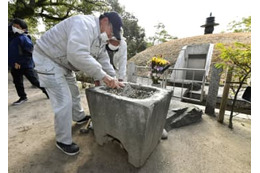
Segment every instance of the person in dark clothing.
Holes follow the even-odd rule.
[[[13,105],[18,105],[23,103],[28,100],[27,96],[24,89],[23,79],[23,75],[24,76],[29,80],[31,84],[42,90],[43,93],[49,98],[49,97],[45,88],[41,87],[34,70],[34,66],[35,66],[32,58],[33,44],[29,35],[25,34],[27,33],[27,24],[21,19],[17,18],[16,17],[8,27],[8,64],[11,71],[11,74],[13,78],[13,82],[15,86],[17,93],[20,98],[15,103],[14,101]]]

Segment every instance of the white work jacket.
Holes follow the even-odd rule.
[[[113,63],[117,70],[116,69],[116,74],[118,79],[124,79],[126,75],[127,56],[127,44],[123,38],[120,42],[119,50],[116,52],[115,53],[113,57]]]
[[[99,80],[101,80],[106,74],[106,73],[113,77],[115,76],[115,71],[110,63],[109,57],[105,48],[106,43],[102,43],[100,37],[100,32],[99,19],[93,16],[89,15],[77,15],[64,20],[49,30],[45,32],[42,36],[36,43],[39,48],[51,59],[62,66],[70,70],[77,71],[81,71]]]

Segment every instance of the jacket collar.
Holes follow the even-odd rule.
[[[99,38],[100,33],[101,35],[100,30],[100,25],[99,18],[96,17],[95,20],[97,28],[97,33]]]

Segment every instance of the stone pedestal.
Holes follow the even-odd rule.
[[[210,82],[209,89],[206,101],[206,106],[205,113],[211,116],[215,116],[215,109],[217,101],[219,85],[221,75],[220,74],[222,71],[222,69],[219,69],[214,66],[216,65],[213,65],[211,69],[212,69],[211,74],[211,78]]]
[[[135,66],[134,62],[129,62],[127,66],[127,81],[129,82],[136,83],[137,82],[136,69],[136,64]]]
[[[143,89],[147,91],[156,91],[149,98],[141,99],[136,99],[118,95],[107,92],[104,86],[86,89],[86,94],[88,102],[90,113],[92,117],[95,139],[98,144],[103,145],[108,140],[108,136],[112,136],[120,141],[128,153],[128,161],[136,167],[142,166],[155,148],[160,140],[165,123],[170,101],[172,96],[172,92],[164,89],[148,86],[143,86],[131,83],[131,88],[136,88]]]

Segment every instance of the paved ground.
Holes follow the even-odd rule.
[[[127,162],[127,152],[115,142],[110,142],[100,147],[95,141],[94,135],[92,131],[88,134],[80,134],[79,129],[83,126],[73,125],[73,139],[80,147],[81,151],[79,155],[75,156],[67,156],[55,147],[53,116],[50,103],[41,92],[40,90],[33,88],[26,80],[26,90],[29,100],[22,105],[16,106],[10,104],[18,99],[16,92],[9,76],[8,95],[8,169],[10,173],[24,172],[25,173],[77,173],[84,173],[88,172],[93,173],[161,173],[221,173],[225,172],[232,173],[244,173],[251,172],[251,123],[250,116],[245,116],[245,118],[234,118],[234,130],[230,130],[227,126],[228,118],[225,117],[225,124],[219,124],[216,119],[203,114],[201,122],[169,131],[169,139],[161,141],[145,163],[142,168],[136,168]],[[83,89],[81,91],[82,104],[87,114],[88,112],[87,102]],[[183,107],[184,103],[174,100],[171,103],[172,107]]]

